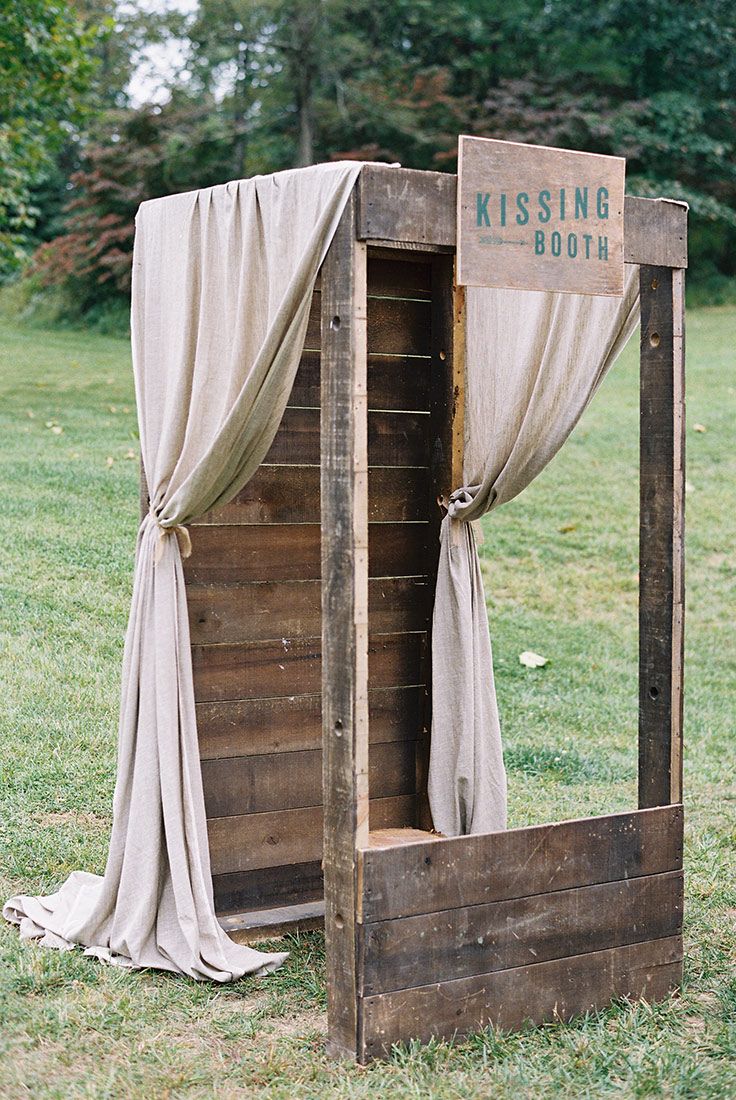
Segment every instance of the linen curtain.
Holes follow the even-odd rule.
[[[471,521],[514,498],[540,473],[568,438],[604,377],[636,327],[639,317],[638,267],[626,265],[624,297],[618,298],[468,287],[466,293],[466,380],[464,485],[452,493],[441,529],[439,563],[432,632],[433,711],[429,777],[429,799],[435,830],[449,836],[497,831],[506,828],[506,784],[486,604]]]
[[[159,968],[219,982],[277,968],[287,955],[263,953],[234,943],[220,928],[215,915],[196,725],[188,620],[181,555],[187,552],[186,522],[234,497],[266,456],[281,419],[301,356],[315,279],[362,164],[344,162],[256,178],[144,203],[138,214],[134,257],[132,319],[133,358],[142,454],[152,505],[139,530],[133,597],[124,653],[117,778],[110,849],[104,878],[78,871],[50,898],[14,897],[5,905],[4,916],[21,925],[21,935],[55,947],[85,946],[87,952],[120,965]]]

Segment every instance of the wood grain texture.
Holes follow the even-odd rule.
[[[238,496],[225,506],[198,519],[195,526],[217,524],[252,524],[319,523],[320,511],[320,470],[318,465],[267,465],[263,464]],[[368,467],[368,500],[369,522],[412,522],[426,519],[426,500],[429,493],[429,472],[427,468],[405,467]]]
[[[323,653],[322,674],[326,972],[328,1008],[328,1051],[355,1057],[358,1046],[358,1005],[355,916],[358,898],[356,850],[368,833],[368,658],[367,588],[368,578],[367,443],[367,249],[355,240],[356,196],[353,191],[323,265],[321,430],[322,472],[321,484]]]
[[[682,930],[683,898],[683,871],[673,872],[564,890],[505,901],[470,906],[363,925],[360,946],[364,995],[370,995],[467,977],[679,934]]]
[[[426,466],[428,416],[420,412],[375,411],[368,414],[368,461],[373,466]],[[320,450],[319,409],[287,407],[276,435],[265,460],[266,464],[320,465]]]
[[[230,584],[266,581],[319,579],[321,575],[321,530],[319,524],[230,525],[190,527],[192,554],[184,563],[187,584],[203,585],[222,583]],[[369,528],[369,550],[372,577],[399,576],[424,576],[426,572],[427,541],[429,537],[429,525],[425,523],[370,523]]]
[[[515,898],[676,870],[682,867],[683,833],[683,813],[681,805],[512,830],[500,833],[432,840],[391,850],[367,850],[361,853],[363,869],[363,921],[376,921]]]
[[[322,804],[322,752],[321,748],[312,750],[202,761],[202,774],[207,818],[227,817],[278,810],[318,806]],[[372,745],[369,755],[369,780],[372,797],[382,798],[415,793],[415,747],[413,741],[403,740]]]
[[[187,589],[191,644],[203,644],[288,639],[298,636],[313,637],[321,633],[321,586],[318,580],[306,581],[266,581],[243,585],[191,586]],[[371,629],[378,633],[427,630],[431,610],[431,590],[426,578],[390,578],[373,579],[369,583],[369,609]]]
[[[213,876],[215,908],[218,915],[235,912],[240,913],[265,907],[288,906],[313,901],[320,901],[323,897],[323,875],[321,862],[316,860],[309,863],[288,864],[281,866],[260,868],[249,871]]]
[[[393,354],[373,354],[368,356],[368,410],[427,411],[429,376],[426,358],[404,356]],[[289,400],[289,407],[319,408],[320,398],[320,357],[318,352],[304,352]]]
[[[196,705],[201,760],[238,756],[296,752],[322,747],[321,695],[316,693],[273,698],[206,702]],[[421,722],[423,687],[373,688],[368,691],[370,743],[415,739]]]
[[[437,248],[454,248],[456,241],[456,198],[457,176],[372,165],[363,168],[358,185],[360,199],[358,233],[362,240],[403,243],[414,241]],[[624,262],[687,268],[687,209],[680,204],[663,200],[626,196],[624,207]]]
[[[389,1055],[392,1044],[413,1039],[425,1042],[434,1036],[448,1039],[491,1025],[506,1029],[517,1029],[528,1023],[570,1019],[580,1014],[605,1007],[613,998],[626,996],[654,1001],[662,999],[680,983],[682,971],[682,937],[675,936],[458,980],[369,997],[363,1002],[364,1043],[360,1055],[362,1061]]]
[[[667,268],[646,266],[640,269],[641,304],[640,403],[640,525],[639,617],[639,805],[654,806],[679,801],[682,795],[682,701],[684,588],[683,549],[684,501],[684,374],[682,274]]]
[[[213,875],[237,873],[261,868],[319,861],[323,858],[323,807],[311,807],[213,819],[207,822]],[[401,827],[411,820],[414,810],[415,800],[413,796],[408,795],[392,798],[372,800],[370,807],[371,819],[376,828]]]
[[[240,644],[196,645],[191,648],[196,702],[211,702],[219,700],[254,699],[319,693],[322,680],[321,659],[322,646],[320,638],[297,637],[293,638]],[[426,633],[372,635],[367,644],[369,671],[371,687],[396,687],[422,684],[421,666],[426,647]]]

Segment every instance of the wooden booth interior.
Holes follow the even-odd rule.
[[[239,939],[326,924],[329,1048],[362,1060],[385,1054],[396,1041],[575,1015],[623,994],[658,999],[680,983],[682,962],[682,856],[681,755],[682,715],[683,279],[686,262],[686,211],[676,203],[626,198],[625,259],[641,265],[641,429],[639,809],[628,813],[447,840],[432,835],[426,792],[432,686],[428,639],[443,495],[462,483],[463,395],[462,292],[453,288],[456,177],[370,165],[363,170],[330,248],[315,289],[305,349],[282,425],[262,466],[234,501],[191,525],[193,554],[185,563],[198,724],[216,908],[223,925]]]

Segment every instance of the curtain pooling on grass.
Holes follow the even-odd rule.
[[[45,898],[13,897],[3,909],[5,918],[21,925],[21,935],[61,949],[76,946],[118,965],[157,968],[219,982],[276,969],[287,956],[235,944],[220,927],[215,912],[196,723],[188,617],[180,544],[185,547],[184,524],[233,498],[256,471],[276,434],[300,362],[315,280],[362,164],[342,162],[242,181],[144,203],[138,213],[133,271],[132,344],[142,453],[151,506],[138,534],[134,589],[124,654],[117,776],[110,850],[104,877],[75,871],[57,893]]]

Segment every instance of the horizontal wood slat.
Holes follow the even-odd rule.
[[[321,694],[293,695],[280,698],[198,703],[196,707],[200,754],[203,760],[235,756],[302,751],[319,748],[322,740],[321,715]],[[415,738],[417,730],[421,731],[424,688],[419,687],[380,688],[369,690],[369,733],[371,744]]]
[[[318,806],[322,804],[322,750],[316,749],[307,751],[202,761],[202,769],[206,814],[209,819],[278,810]],[[370,789],[374,799],[415,793],[415,744],[409,740],[372,745],[369,756],[369,775]]]
[[[392,355],[371,354],[368,361],[368,410],[429,411],[430,365],[426,360]],[[289,406],[319,408],[320,400],[320,353],[307,351],[303,354],[289,400]]]
[[[220,914],[284,905],[293,905],[321,899],[323,894],[323,875],[321,862],[316,860],[312,862],[262,868],[249,871],[213,876],[214,899],[216,912]]]
[[[399,466],[420,467],[428,464],[429,416],[420,412],[376,412],[368,413],[368,461],[371,466]],[[291,408],[287,407],[276,435],[264,462],[271,464],[320,465],[320,409]]]
[[[321,860],[323,840],[323,812],[321,806],[213,819],[207,822],[213,875],[241,872],[253,869]],[[371,821],[375,828],[401,827],[411,821],[414,812],[415,798],[409,794],[392,798],[372,800],[370,805]]]
[[[231,699],[263,698],[318,693],[321,689],[321,638],[298,638],[275,641],[201,646],[192,646],[195,698],[197,702]],[[369,638],[368,653],[370,684],[377,687],[395,687],[421,684],[421,665],[427,637],[425,633],[403,634],[375,634]]]
[[[320,509],[320,469],[318,465],[262,465],[248,484],[229,504],[196,520],[194,526],[205,524],[252,524],[319,523]],[[409,522],[426,520],[430,499],[429,468],[405,467],[371,467],[368,473],[368,506],[370,522]]]
[[[373,250],[369,250],[367,266],[367,283],[368,297],[379,296],[402,298],[429,298],[431,294],[431,267],[428,262],[406,257],[384,257],[376,254]]]
[[[442,248],[454,248],[456,244],[456,195],[457,179],[455,175],[370,165],[363,168],[358,184],[359,202],[358,235],[360,239],[402,243],[416,242]],[[687,208],[682,204],[666,200],[626,196],[624,215],[624,262],[687,268]]]
[[[430,332],[430,302],[421,300],[369,297],[367,302],[368,316],[368,354],[414,355],[429,356]],[[315,292],[313,299],[304,347],[306,351],[319,350],[321,346],[320,333],[320,313],[321,293]]]
[[[297,524],[200,526],[190,528],[193,555],[184,562],[186,581],[191,584],[240,583],[263,581],[320,579],[321,571],[321,535],[320,524]],[[393,576],[423,576],[426,572],[429,523],[371,523],[369,527],[369,552],[372,577]]]
[[[364,925],[360,947],[365,995],[379,993],[472,976],[679,934],[682,928],[683,896],[683,871],[673,872],[552,892],[482,905],[476,905]]]
[[[682,938],[675,936],[452,981],[368,997],[363,1002],[364,1045],[361,1060],[388,1055],[392,1044],[413,1039],[426,1042],[433,1036],[451,1038],[491,1025],[506,1029],[518,1029],[525,1024],[557,1019],[565,1020],[605,1006],[615,997],[642,997],[650,1001],[661,999],[678,986],[682,972]]]
[[[188,597],[191,644],[234,643],[319,635],[321,631],[321,585],[319,580],[259,582],[245,585],[188,586]],[[380,633],[427,630],[430,614],[430,587],[426,578],[382,578],[369,581],[369,621],[371,632]]]
[[[501,833],[442,839],[390,849],[372,849],[362,852],[364,892],[362,920],[369,921],[394,918],[507,899],[681,869],[682,863],[683,807],[669,806],[648,810],[511,830]]]

